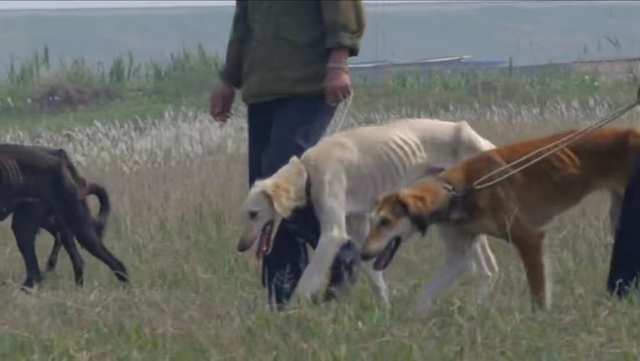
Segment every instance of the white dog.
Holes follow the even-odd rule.
[[[294,157],[271,177],[257,181],[249,192],[243,205],[246,227],[237,247],[240,252],[247,251],[258,238],[257,256],[261,257],[270,252],[272,241],[281,220],[289,217],[293,210],[311,201],[320,224],[321,234],[317,247],[297,286],[295,295],[310,299],[326,287],[330,266],[339,248],[351,239],[360,251],[369,230],[369,216],[379,195],[411,184],[423,178],[437,175],[447,168],[479,152],[495,148],[493,144],[479,135],[465,122],[452,122],[429,119],[407,119],[383,125],[363,127],[345,131],[323,139],[315,146],[307,150],[300,158]],[[483,235],[474,250],[474,261],[482,279],[483,291],[488,292],[499,269]],[[389,304],[387,287],[378,268],[372,262],[363,268],[376,296],[385,307]]]

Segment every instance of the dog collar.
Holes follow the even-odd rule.
[[[455,196],[459,196],[464,195],[470,193],[471,189],[472,188],[465,188],[461,190],[456,188],[455,186],[443,179],[438,177],[437,179],[439,180],[443,188],[448,192]]]
[[[444,211],[443,218],[448,221],[450,221],[454,218],[451,217],[453,212],[461,207],[465,208],[465,204],[468,197],[472,190],[471,188],[458,189],[453,185],[443,179],[438,177],[439,181],[441,182],[442,186],[450,195],[445,212]]]

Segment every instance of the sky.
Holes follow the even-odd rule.
[[[156,1],[158,0],[146,1],[30,1],[26,0],[18,1],[10,1],[2,0],[0,3],[0,10],[35,9],[71,9],[94,8],[121,8],[130,7],[134,8],[145,7],[166,7],[185,6],[189,7],[196,6],[225,6],[234,5],[235,1],[190,1],[186,0],[178,1]],[[414,0],[402,1],[394,1],[375,0],[373,1],[363,1],[366,3],[454,3],[474,2],[481,3],[480,1],[446,1],[442,0],[438,1]],[[537,2],[531,1],[494,1],[492,2],[527,3],[535,4]],[[567,2],[571,1],[561,1],[555,3]],[[539,5],[545,2],[538,2]]]
[[[184,6],[188,7],[199,6],[225,6],[234,5],[235,1],[192,1],[188,0],[176,1],[160,1],[156,0],[138,1],[32,1],[27,0],[13,1],[0,0],[0,10],[45,9],[71,9],[94,8],[129,8],[152,7],[169,7]],[[449,1],[408,0],[403,1],[393,0],[390,1],[380,0],[367,1],[363,1],[368,4],[377,3],[471,3],[506,3],[535,6],[556,5],[563,3],[581,3],[578,1],[510,1],[481,1],[475,0],[463,1],[459,0]],[[594,3],[599,3],[603,1],[591,1]]]
[[[17,9],[67,9],[90,8],[111,8],[134,7],[164,7],[187,6],[225,6],[234,5],[235,1],[154,1],[64,1],[0,1],[0,10]],[[415,2],[413,1],[374,1],[379,3],[406,2]],[[416,1],[419,2],[447,2],[445,1]]]
[[[17,9],[70,9],[95,8],[149,7],[180,6],[200,6],[233,5],[235,1],[0,1],[0,10]]]
[[[0,1],[0,10],[15,9],[67,9],[90,8],[111,8],[134,7],[161,7],[184,6],[210,6],[233,5],[235,1]]]

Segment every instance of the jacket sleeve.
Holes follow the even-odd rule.
[[[349,49],[350,56],[357,56],[360,49],[360,41],[364,33],[366,25],[366,19],[363,4],[361,0],[342,0],[338,1],[332,0],[321,0],[322,13],[327,35],[326,37],[325,46],[330,49],[341,47]]]
[[[225,63],[220,75],[223,81],[237,88],[241,87],[242,81],[243,51],[244,38],[245,39],[248,28],[247,17],[247,1],[236,1],[236,6],[230,36],[227,47],[227,51],[225,59]]]

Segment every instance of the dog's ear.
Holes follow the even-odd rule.
[[[307,203],[306,190],[308,175],[305,167],[301,160],[295,156],[290,159],[289,163],[278,170],[270,179],[265,182],[264,191],[271,200],[277,214],[283,218],[288,218],[295,208],[303,206]]]
[[[289,217],[289,216],[293,210],[292,202],[293,204],[292,198],[291,191],[287,185],[279,180],[273,180],[265,185],[263,191],[267,196],[270,200],[273,206],[275,211],[280,217],[285,218]]]
[[[413,225],[425,236],[429,224],[428,215],[431,203],[426,195],[417,192],[407,191],[400,191],[397,195],[397,201],[403,211],[408,217]]]

